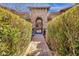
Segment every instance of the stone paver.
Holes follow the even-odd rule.
[[[32,40],[27,49],[25,54],[23,55],[34,56],[51,56],[50,50],[49,49],[45,41],[45,39],[43,35],[41,34],[35,34],[35,35],[32,39]]]

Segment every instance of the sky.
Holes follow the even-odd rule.
[[[31,6],[40,7],[49,6],[50,7],[49,12],[57,12],[61,10],[62,9],[70,7],[74,5],[74,3],[0,3],[0,5],[13,9],[21,12],[30,12],[29,8],[27,7]]]

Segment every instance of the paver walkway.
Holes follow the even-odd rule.
[[[35,34],[35,35],[32,39],[32,40],[27,49],[25,54],[23,55],[36,56],[51,56],[50,50],[49,49],[46,43],[43,35],[41,34]]]

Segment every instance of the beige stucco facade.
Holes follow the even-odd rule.
[[[38,7],[40,8],[36,7],[35,8],[33,7],[30,8],[31,12],[30,16],[33,27],[35,26],[35,21],[38,17],[42,18],[43,22],[43,28],[47,29],[45,28],[47,28],[47,24],[48,14],[48,7],[42,7],[44,8]]]

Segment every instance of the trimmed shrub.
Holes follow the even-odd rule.
[[[53,55],[79,55],[79,6],[73,6],[73,7],[61,15],[58,16],[53,19],[51,19],[53,20],[49,22],[48,25],[48,38],[47,43],[52,52]]]
[[[12,13],[6,9],[0,7],[0,55],[20,55],[24,52],[28,45],[31,39],[32,30],[32,26],[31,23],[30,23],[16,15]]]

